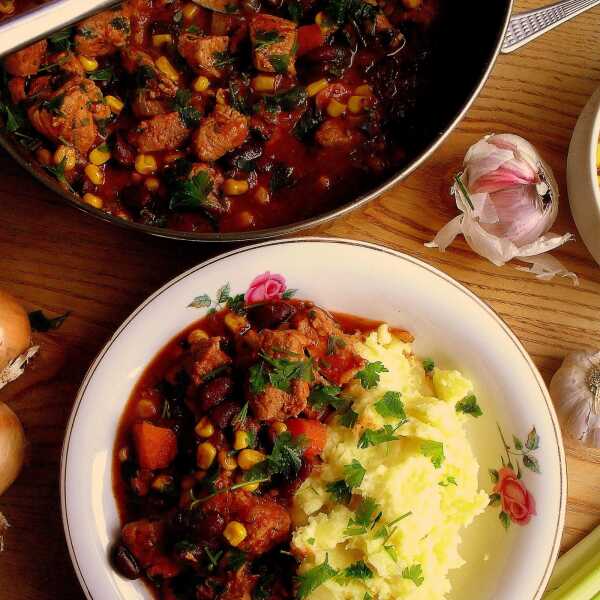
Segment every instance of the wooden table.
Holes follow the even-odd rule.
[[[88,364],[122,320],[152,291],[187,268],[228,248],[155,239],[130,233],[99,222],[57,202],[54,196],[4,155],[0,156],[0,285],[30,305],[58,314],[70,309],[73,313],[55,336],[66,353],[66,366],[58,373],[36,372],[0,392],[22,419],[29,439],[29,462],[17,483],[0,499],[0,509],[13,524],[6,538],[6,551],[0,557],[0,596],[5,600],[71,600],[83,598],[68,558],[60,517],[58,485],[60,452],[65,425],[77,390]],[[443,255],[422,246],[456,212],[448,193],[451,176],[457,169],[468,146],[486,133],[510,131],[524,136],[537,145],[552,166],[561,185],[562,205],[555,231],[576,232],[566,198],[565,169],[568,144],[579,112],[600,81],[600,6],[510,56],[501,56],[487,85],[461,125],[421,169],[379,200],[339,221],[308,233],[355,238],[381,243],[424,259],[467,285],[501,314],[525,345],[548,381],[566,352],[580,347],[600,347],[600,270],[580,241],[569,244],[556,255],[580,277],[581,287],[573,287],[568,279],[540,282],[509,265],[500,269],[474,255],[462,240],[457,242]],[[600,452],[577,448],[567,441],[569,488],[567,520],[562,549],[568,548],[600,521]],[[540,6],[544,0],[522,0],[516,3],[519,10]],[[31,379],[50,379],[28,388]]]

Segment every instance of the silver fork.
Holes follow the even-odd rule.
[[[502,53],[509,53],[519,48],[564,22],[600,3],[600,0],[563,0],[552,5],[516,14],[512,16],[509,22],[507,33],[502,48]]]

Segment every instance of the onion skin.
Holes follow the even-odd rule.
[[[19,302],[12,296],[0,290],[0,372],[2,372],[11,361],[25,352],[31,346],[31,327],[29,321],[28,314]]]
[[[19,474],[23,465],[25,454],[25,436],[23,428],[20,421],[14,412],[5,403],[0,403],[0,495],[2,495],[15,480]]]

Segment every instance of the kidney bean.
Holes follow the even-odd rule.
[[[198,392],[198,401],[199,399],[201,409],[206,412],[220,404],[229,396],[233,388],[233,380],[227,376],[223,376],[211,380],[201,386]]]
[[[122,544],[118,544],[114,549],[112,555],[112,563],[115,569],[122,575],[128,579],[134,580],[141,576],[141,570],[135,558],[129,550]]]
[[[251,323],[258,329],[274,329],[282,323],[287,321],[297,312],[294,306],[285,302],[270,302],[270,303],[252,306],[248,310],[248,317]]]
[[[239,412],[241,408],[238,402],[231,401],[226,401],[213,408],[210,413],[210,417],[212,421],[218,428],[223,429],[230,425],[232,420]]]

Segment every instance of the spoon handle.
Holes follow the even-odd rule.
[[[502,53],[510,53],[564,22],[600,3],[600,0],[563,0],[552,5],[516,14],[511,17],[503,45],[501,49]]]
[[[23,13],[0,24],[0,56],[13,52],[29,44],[107,7],[115,3],[115,0],[53,0],[29,11]]]

